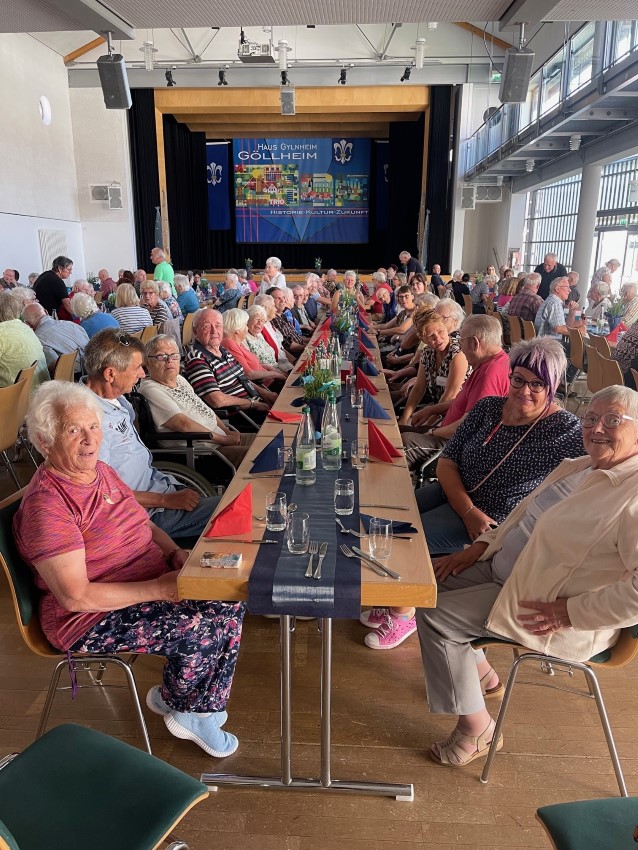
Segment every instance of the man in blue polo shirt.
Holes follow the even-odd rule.
[[[144,375],[143,367],[144,346],[138,339],[122,332],[106,329],[94,336],[86,346],[84,360],[87,375],[86,384],[98,397],[104,412],[102,428],[103,437],[98,458],[111,466],[132,490],[138,503],[147,509],[153,522],[173,538],[200,536],[210,519],[219,500],[211,497],[202,498],[196,491],[182,486],[172,476],[164,474],[153,467],[151,454],[141,440],[134,426],[135,411],[124,397]]]

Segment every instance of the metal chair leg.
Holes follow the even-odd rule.
[[[496,722],[493,738],[493,742],[498,741],[504,723],[507,710],[513,689],[519,666],[526,656],[520,654],[513,662],[509,673],[500,710]],[[485,785],[488,781],[489,774],[493,760],[496,754],[496,748],[490,746],[486,762],[480,777],[480,781]]]
[[[14,482],[18,489],[21,489],[21,485],[16,475],[8,455],[6,451],[2,451],[1,454],[4,462]]]
[[[44,733],[57,689],[61,673],[63,669],[67,664],[66,658],[58,662],[52,674],[45,702],[42,710],[38,727],[35,737],[36,740],[41,737]]]
[[[621,797],[627,797],[628,794],[624,777],[618,754],[603,698],[600,689],[597,678],[593,670],[584,664],[584,672],[590,692],[595,700],[604,734],[605,736]]]
[[[137,715],[138,724],[143,738],[146,750],[152,755],[151,745],[138,694],[135,679],[129,664],[118,657],[104,658],[105,662],[114,664],[124,671],[127,681],[134,709]]]

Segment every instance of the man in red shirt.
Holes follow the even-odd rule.
[[[466,415],[480,399],[489,396],[507,396],[509,391],[509,359],[502,347],[502,333],[500,323],[490,316],[477,314],[469,316],[464,320],[460,330],[460,341],[462,350],[473,369],[439,426],[423,427],[430,414],[417,410],[412,417],[410,428],[402,434],[408,466],[412,472],[418,470],[422,463],[438,455]]]

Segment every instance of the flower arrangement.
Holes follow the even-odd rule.
[[[340,386],[340,380],[334,378],[330,370],[319,366],[315,352],[314,351],[307,361],[304,373],[301,379],[303,389],[304,399],[308,400],[320,398],[326,400],[331,393],[339,394]]]
[[[341,309],[341,303],[344,299],[344,293],[342,292],[340,303],[340,308],[336,315],[333,318],[332,323],[332,329],[336,331],[339,334],[347,334],[350,330],[352,326],[352,318],[349,309]],[[351,298],[353,304],[354,302],[355,298]]]
[[[476,272],[475,275],[475,284],[480,284],[483,282],[485,275],[481,272]]]
[[[86,278],[87,282],[97,290],[99,287],[99,279],[97,275],[91,271],[86,272]]]
[[[115,307],[116,299],[116,294],[117,293],[113,292],[108,295],[107,302],[109,306],[111,309]]]
[[[607,316],[615,318],[622,317],[625,304],[619,299],[611,303],[611,304],[607,312]]]
[[[245,258],[244,261],[244,265],[247,270],[253,267],[253,260],[250,258]]]
[[[314,261],[315,270],[321,270],[322,266],[322,258],[320,257],[316,257]]]

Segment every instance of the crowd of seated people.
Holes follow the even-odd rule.
[[[70,389],[50,381],[36,393],[29,416],[29,434],[45,460],[26,492],[14,526],[21,554],[37,571],[46,634],[56,647],[78,651],[115,651],[122,646],[166,656],[163,685],[152,688],[146,700],[175,736],[193,741],[216,758],[235,752],[238,739],[223,730],[244,613],[243,604],[177,602],[175,572],[185,561],[184,547],[205,528],[217,503],[158,470],[135,425],[135,411],[128,398],[138,383],[158,433],[173,432],[162,448],[184,448],[178,433],[194,434],[197,466],[211,481],[230,477],[246,455],[288,375],[325,312],[348,300],[371,313],[369,335],[389,343],[384,373],[392,391],[408,464],[417,480],[421,464],[439,455],[435,479],[416,489],[417,502],[439,585],[441,603],[436,609],[376,608],[361,614],[369,649],[393,649],[419,630],[431,712],[458,715],[455,732],[430,750],[434,761],[459,767],[486,753],[494,726],[483,700],[502,695],[501,681],[484,656],[470,647],[486,619],[489,631],[553,648],[574,647],[571,657],[587,657],[582,631],[572,640],[572,626],[588,633],[590,645],[609,646],[635,609],[634,595],[619,592],[635,547],[637,499],[626,482],[638,463],[638,405],[636,393],[620,387],[594,395],[582,425],[555,397],[568,366],[562,337],[579,323],[568,278],[556,275],[549,281],[547,299],[538,296],[541,272],[517,280],[508,269],[491,267],[472,291],[460,270],[446,286],[437,269],[430,278],[402,254],[405,272],[391,266],[373,274],[371,291],[362,289],[354,272],[309,273],[304,284],[287,285],[278,258],[269,258],[259,293],[247,310],[239,308],[248,283],[231,269],[222,290],[203,306],[188,275],[155,281],[121,271],[112,289],[109,273],[99,279],[115,303],[111,312],[101,312],[89,285],[77,283],[68,306],[79,322],[57,321],[9,280],[0,296],[0,386],[11,384],[19,370],[37,361],[40,381],[47,381],[46,364],[63,351],[80,351],[85,377]],[[561,537],[548,531],[570,521],[565,507],[594,499],[618,506],[616,513],[584,527],[578,539],[586,585],[567,574]],[[504,351],[501,324],[490,314],[493,304],[506,314],[537,320],[538,337]],[[638,322],[629,322],[638,303],[635,285],[626,284],[621,292],[630,329],[614,354],[627,374],[638,357]],[[98,546],[79,546],[86,531],[106,525],[116,527],[122,558],[116,567]],[[608,282],[595,279],[589,294],[592,318],[605,313]],[[593,549],[597,540],[612,562],[606,585],[596,579]],[[45,499],[51,536],[26,521]],[[180,335],[170,331],[192,312],[192,342],[182,351]],[[131,334],[154,323],[160,332],[145,345]],[[206,633],[185,635],[191,622],[207,617]],[[475,311],[466,317],[460,304],[471,291]],[[557,602],[546,602],[550,586],[560,590]],[[510,576],[520,590],[515,596],[505,581]]]

